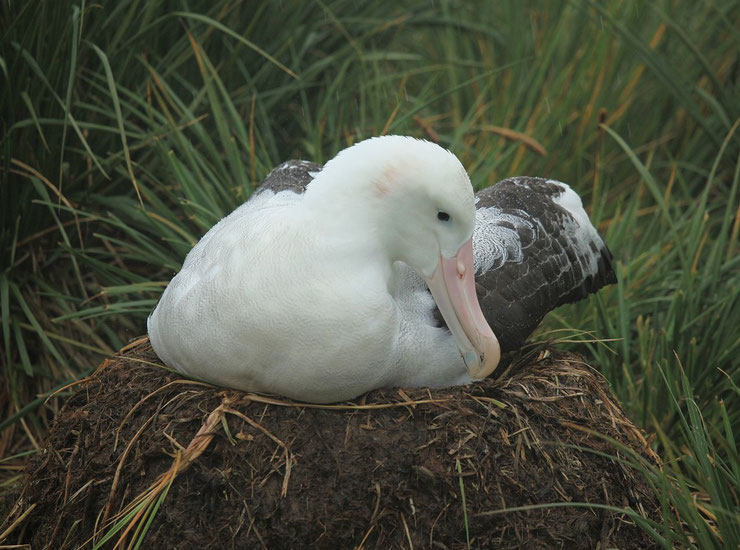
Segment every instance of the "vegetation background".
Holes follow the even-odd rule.
[[[458,154],[478,189],[510,175],[541,175],[568,182],[577,190],[615,255],[620,282],[585,302],[557,310],[548,317],[536,338],[580,351],[605,374],[630,416],[652,436],[652,445],[666,461],[662,472],[631,457],[649,478],[665,507],[664,522],[644,526],[663,547],[737,548],[740,543],[740,467],[736,437],[740,424],[740,258],[738,254],[740,158],[740,3],[736,0],[519,1],[515,2],[291,0],[267,1],[123,0],[112,2],[6,0],[0,3],[0,408],[0,487],[7,495],[19,483],[24,459],[37,450],[66,393],[47,399],[55,390],[90,373],[102,359],[145,330],[145,318],[191,246],[217,220],[247,198],[255,185],[280,161],[297,157],[323,162],[350,143],[381,133],[411,134],[436,141]]]

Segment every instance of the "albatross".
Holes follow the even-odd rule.
[[[180,372],[222,386],[248,391],[276,394],[307,402],[324,403],[348,400],[375,388],[414,386],[440,387],[467,384],[490,375],[500,361],[501,353],[520,347],[550,309],[581,298],[616,280],[608,248],[591,223],[577,194],[564,183],[538,178],[510,178],[475,194],[466,171],[455,155],[434,143],[404,136],[385,136],[364,140],[340,152],[323,166],[305,161],[287,161],[273,170],[247,201],[211,228],[188,254],[179,273],[171,280],[148,320],[148,334],[155,352],[165,364]]]

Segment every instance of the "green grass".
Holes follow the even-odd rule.
[[[420,2],[416,3],[328,1],[267,3],[216,0],[195,11],[187,1],[151,2],[128,0],[110,4],[76,2],[3,2],[0,7],[0,307],[5,418],[0,459],[37,448],[60,401],[43,399],[62,384],[79,378],[129,339],[145,332],[145,317],[191,246],[218,219],[248,197],[252,188],[279,161],[296,156],[322,162],[350,143],[382,132],[434,137],[460,157],[478,189],[512,174],[543,175],[572,183],[615,254],[620,283],[587,300],[549,315],[540,333],[566,328],[613,342],[562,343],[586,354],[605,373],[630,416],[655,437],[652,445],[667,460],[664,474],[646,469],[666,509],[664,524],[654,529],[666,547],[729,548],[739,545],[740,469],[735,438],[740,422],[740,256],[738,252],[740,164],[739,4],[736,0],[678,1]]]

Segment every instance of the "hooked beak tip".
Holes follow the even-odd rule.
[[[467,352],[463,358],[470,377],[475,380],[483,379],[492,373],[498,365],[500,361],[500,349],[497,341],[495,346],[489,346],[489,351],[481,356],[473,352]]]
[[[478,367],[482,361],[478,354],[472,351],[468,351],[463,358],[466,365],[469,371]]]

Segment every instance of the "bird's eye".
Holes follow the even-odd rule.
[[[450,215],[446,212],[442,211],[438,211],[437,218],[441,221],[446,222],[450,220]]]

